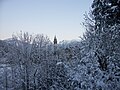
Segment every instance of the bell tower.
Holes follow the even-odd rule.
[[[57,44],[57,39],[55,35],[54,39],[53,43],[54,41],[54,44]]]
[[[54,56],[58,55],[57,54],[57,39],[55,34],[54,38],[54,42],[53,40],[54,46]]]

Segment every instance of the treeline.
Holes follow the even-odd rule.
[[[120,88],[120,0],[94,0],[92,4],[92,10],[86,15],[85,13],[85,22],[83,23],[86,29],[85,33],[81,39],[81,41],[73,41],[69,42],[65,41],[61,42],[58,44],[54,44],[50,41],[48,37],[40,34],[33,36],[26,33],[22,33],[22,32],[18,35],[13,35],[13,39],[9,40],[0,41],[0,78],[0,90],[7,90],[119,90]]]
[[[79,42],[75,42],[75,40],[73,43],[64,41],[59,44],[54,44],[50,41],[48,37],[41,34],[36,35],[34,36],[30,35],[26,32],[27,33],[22,33],[22,32],[18,35],[13,35],[13,38],[9,40],[0,41],[0,45],[1,53],[0,51],[1,71],[0,76],[1,82],[0,87],[1,85],[1,90],[5,90],[3,89],[10,90],[54,90],[71,89],[71,90],[75,88],[72,84],[74,81],[74,79],[72,82],[72,80],[67,72],[67,68],[71,65],[73,64],[72,61],[73,59],[77,59],[77,61],[80,57],[79,53],[80,49]],[[66,64],[71,64],[69,65]]]

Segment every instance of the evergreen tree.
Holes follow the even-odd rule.
[[[92,6],[93,10],[92,13],[94,17],[95,23],[95,36],[96,46],[95,46],[96,48],[95,52],[97,57],[98,57],[98,61],[102,70],[107,70],[108,58],[111,56],[115,55],[115,53],[120,53],[117,50],[120,45],[120,38],[119,40],[120,36],[120,1],[118,0],[94,0]],[[117,49],[115,48],[116,46],[117,48]],[[118,62],[118,59],[117,60]]]

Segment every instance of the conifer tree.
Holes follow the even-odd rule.
[[[117,50],[120,45],[119,42],[120,44],[120,38],[119,40],[120,36],[120,1],[118,0],[94,0],[92,6],[93,10],[92,13],[94,17],[95,23],[95,33],[96,47],[95,45],[96,49],[95,51],[97,58],[98,56],[98,61],[102,69],[105,70],[107,69],[108,59],[112,54],[112,56],[116,54],[115,53],[119,53]],[[114,53],[112,52],[116,52]],[[114,48],[115,47],[117,48]],[[117,60],[118,62],[118,59]]]

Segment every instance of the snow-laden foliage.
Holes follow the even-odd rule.
[[[13,39],[4,40],[0,40],[0,90],[119,90],[120,88],[120,0],[94,0],[92,5],[92,9],[90,13],[85,15],[85,22],[82,24],[86,27],[86,31],[80,41],[61,41],[59,44],[55,43],[55,44],[50,41],[48,37],[41,34],[33,35],[29,35],[29,33],[21,33],[17,35],[13,35]]]

